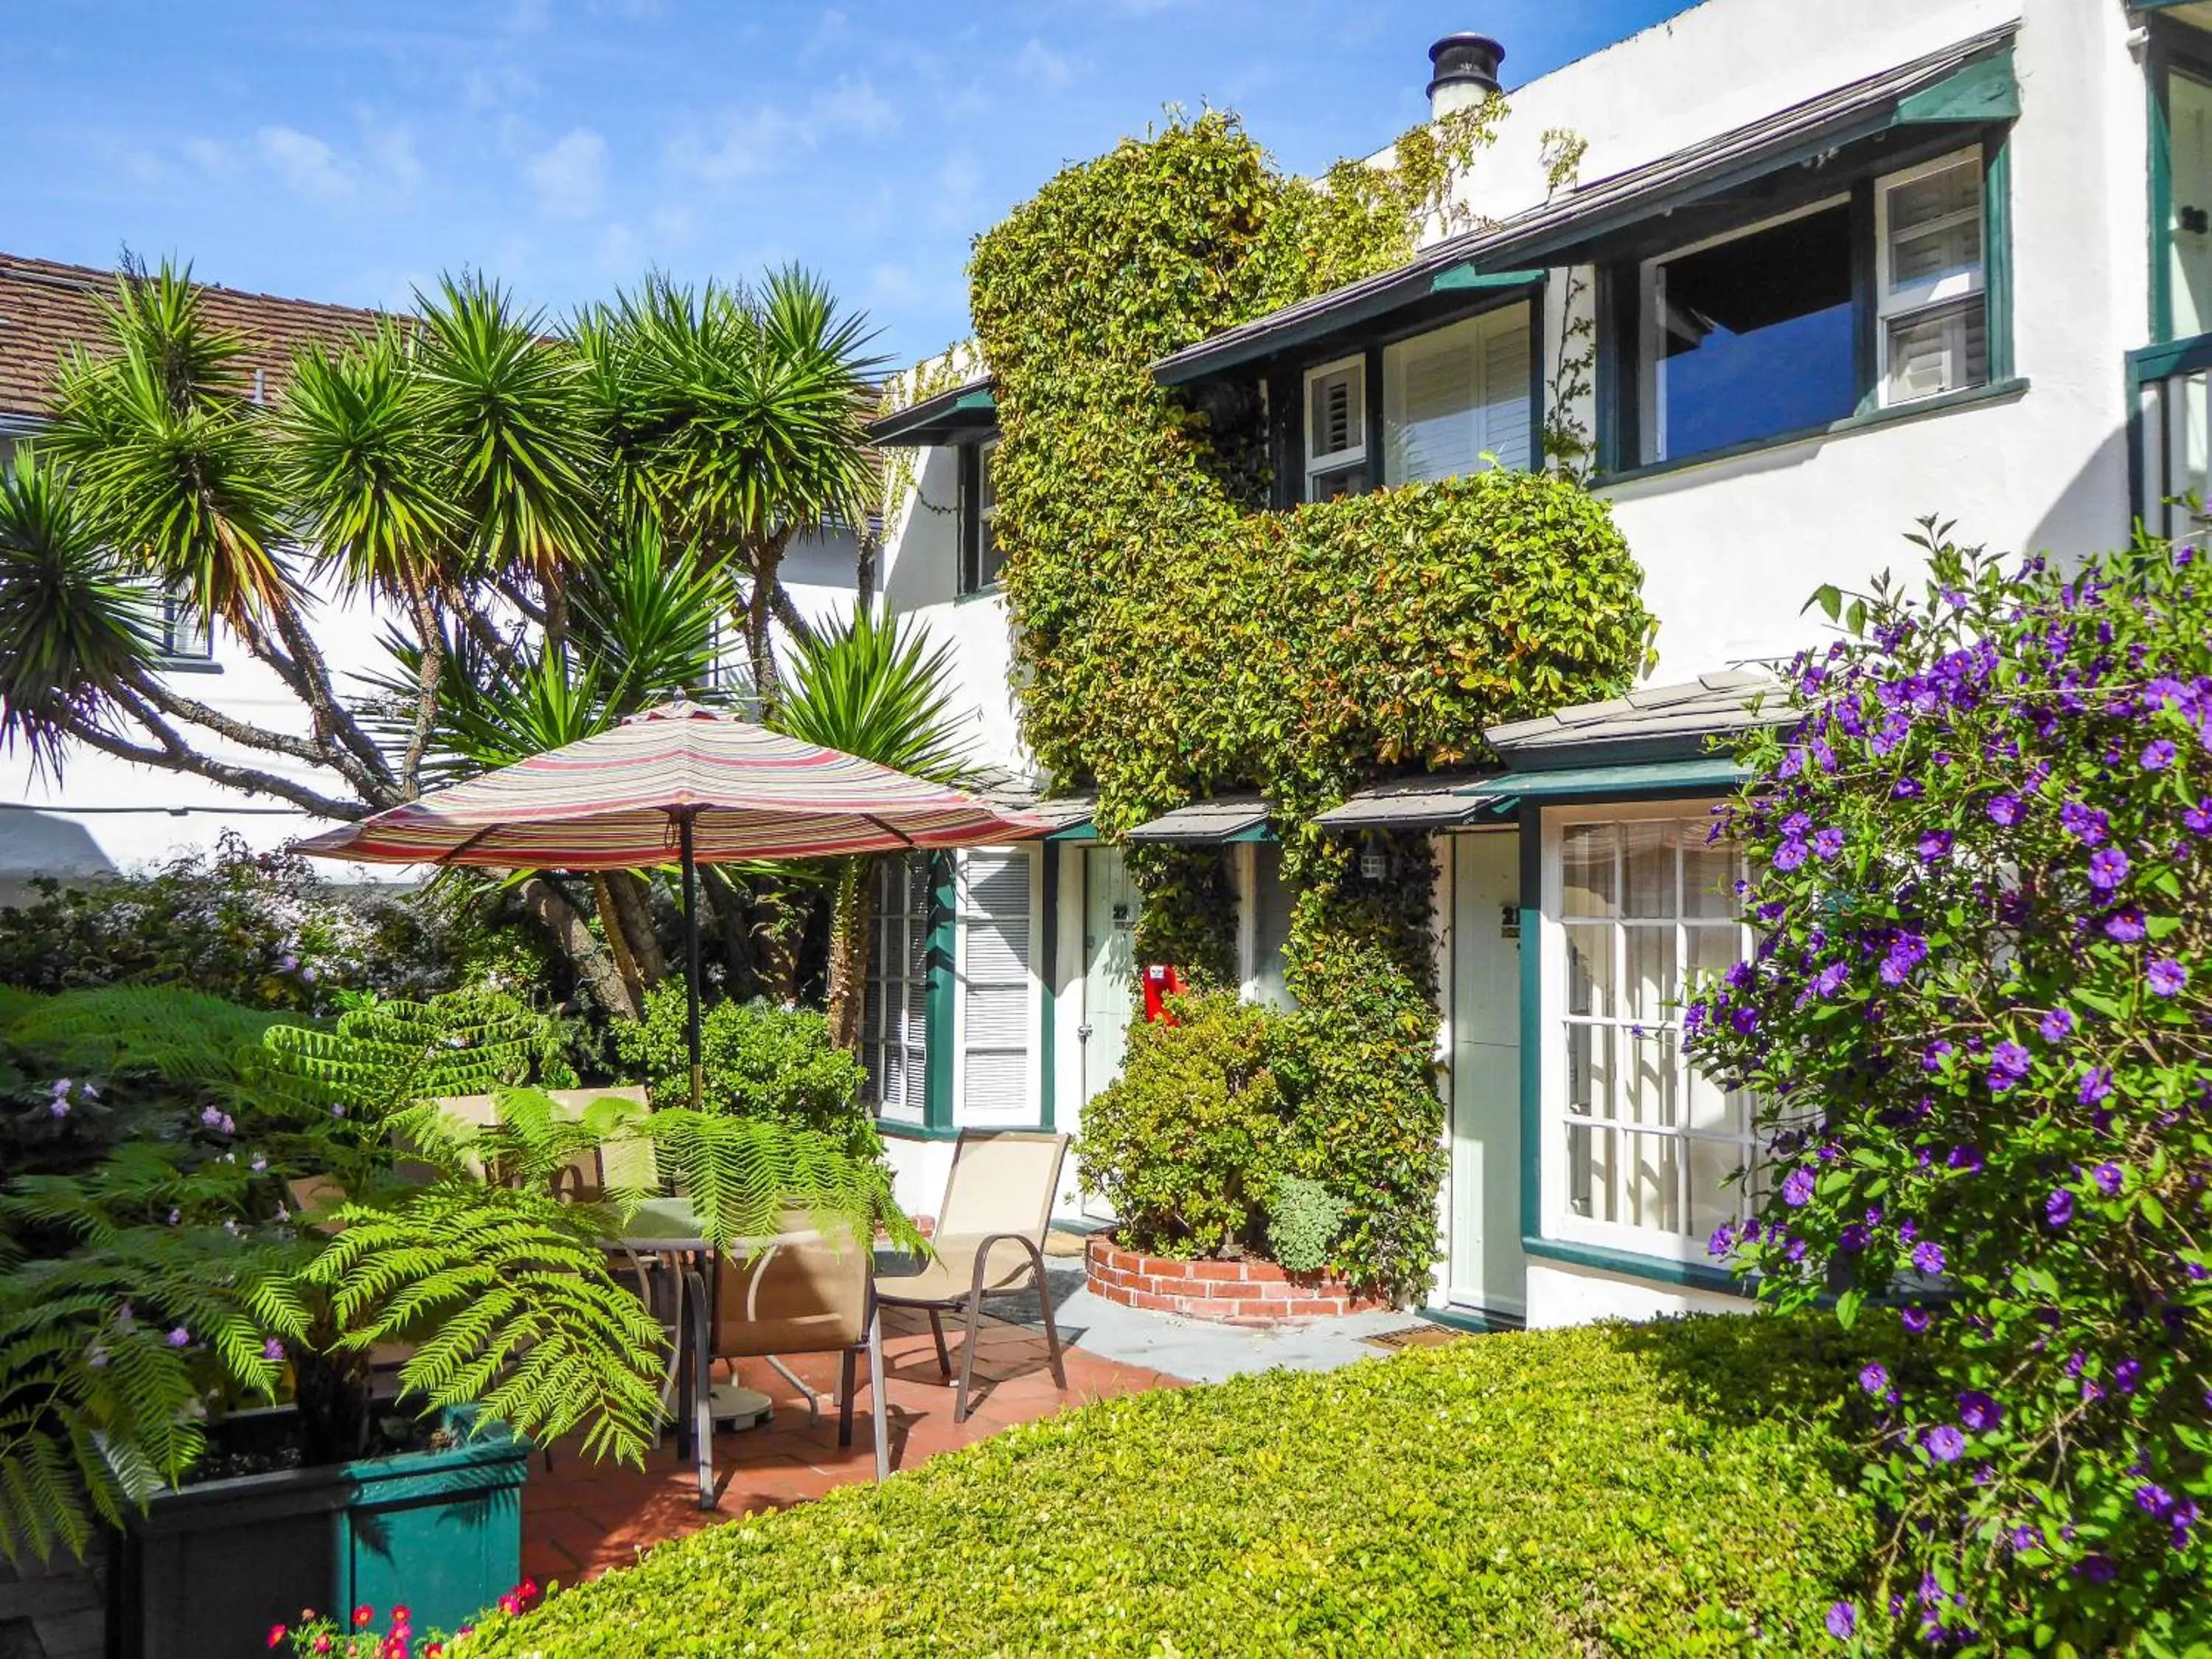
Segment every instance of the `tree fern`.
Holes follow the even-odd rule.
[[[841,1223],[870,1237],[879,1224],[903,1248],[921,1248],[923,1241],[892,1200],[889,1174],[880,1164],[853,1158],[838,1139],[775,1121],[669,1108],[656,1111],[647,1121],[663,1173],[676,1177],[708,1238],[724,1246],[774,1233],[785,1212],[803,1207],[819,1223]]]

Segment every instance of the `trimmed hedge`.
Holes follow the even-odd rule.
[[[1722,1316],[1480,1338],[1317,1375],[1281,1372],[1103,1402],[1018,1428],[874,1486],[849,1486],[792,1512],[737,1522],[653,1551],[639,1565],[562,1594],[519,1621],[496,1618],[465,1647],[471,1657],[892,1653],[1127,1655],[1341,1652],[1546,1655],[1798,1653],[1831,1646],[1821,1620],[1860,1571],[1874,1535],[1870,1512],[1843,1486],[1842,1346],[1832,1325]]]

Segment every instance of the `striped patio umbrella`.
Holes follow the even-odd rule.
[[[678,863],[682,872],[694,1100],[700,1091],[697,864],[823,857],[1008,843],[1045,832],[1045,822],[994,807],[964,793],[680,700],[629,718],[617,727],[296,843],[295,850],[313,856],[368,862],[459,865],[496,868],[611,870]]]

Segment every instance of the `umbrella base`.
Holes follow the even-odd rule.
[[[773,1403],[770,1396],[760,1391],[732,1383],[716,1384],[711,1391],[710,1415],[718,1431],[741,1431],[765,1425],[773,1419]]]

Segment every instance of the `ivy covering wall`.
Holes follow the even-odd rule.
[[[1270,513],[1266,411],[1257,383],[1185,396],[1155,386],[1148,364],[1203,336],[1405,261],[1422,226],[1459,222],[1448,181],[1488,140],[1503,106],[1492,105],[1407,136],[1389,169],[1344,163],[1316,183],[1284,177],[1231,115],[1209,112],[1064,171],[977,244],[970,272],[980,348],[996,380],[1001,434],[994,474],[1026,739],[1063,787],[1095,783],[1103,839],[1196,797],[1256,786],[1275,804],[1287,878],[1299,888],[1286,963],[1304,1036],[1299,1065],[1311,1169],[1352,1206],[1334,1264],[1368,1285],[1412,1295],[1425,1286],[1435,1255],[1443,1121],[1431,1066],[1438,1022],[1430,910],[1433,860],[1425,836],[1400,836],[1388,881],[1362,881],[1353,850],[1309,821],[1375,776],[1482,762],[1484,726],[1622,690],[1644,660],[1651,629],[1637,568],[1603,505],[1559,476],[1497,472]],[[1139,957],[1225,977],[1234,959],[1234,896],[1217,852],[1148,851],[1131,857],[1145,898]]]

